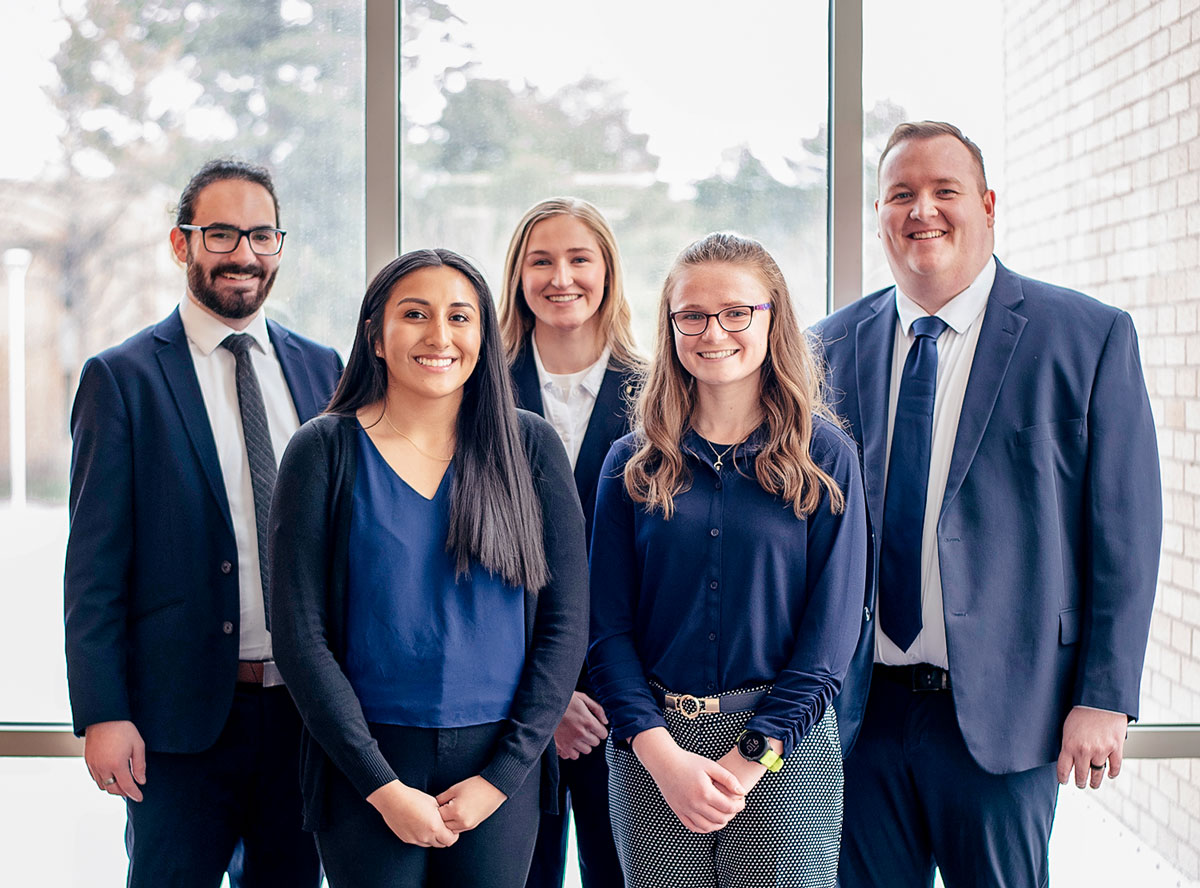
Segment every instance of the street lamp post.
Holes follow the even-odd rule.
[[[26,502],[26,409],[25,386],[25,278],[32,256],[28,249],[15,248],[4,251],[3,262],[7,273],[8,291],[10,441],[11,504],[14,510],[24,509]]]

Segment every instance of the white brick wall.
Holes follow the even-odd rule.
[[[1197,450],[1200,416],[1200,0],[1008,0],[1005,16],[1005,158],[1008,187],[998,203],[1008,232],[997,253],[1015,270],[1081,290],[1131,312],[1138,330],[1161,454],[1165,528],[1158,595],[1142,689],[1142,718],[1148,721],[1200,721],[1200,470]],[[1200,877],[1200,760],[1129,761],[1122,776],[1098,796],[1126,823],[1191,878]]]

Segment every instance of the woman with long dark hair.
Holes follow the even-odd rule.
[[[635,432],[614,444],[601,473],[591,551],[592,626],[588,660],[593,687],[609,716],[610,811],[627,886],[834,886],[842,810],[841,752],[832,701],[847,670],[858,637],[867,565],[865,504],[856,446],[840,429],[822,399],[821,374],[797,322],[784,278],[768,252],[754,240],[726,233],[708,235],[680,253],[662,288],[655,358],[635,413]]]
[[[570,697],[583,653],[586,594],[583,523],[562,445],[543,419],[515,410],[491,295],[476,268],[448,250],[421,250],[397,258],[376,276],[364,298],[349,363],[326,413],[299,429],[280,465],[271,517],[272,629],[277,663],[304,719],[302,774],[306,825],[314,831],[331,886],[523,885],[532,852],[543,783],[539,762]]]
[[[625,296],[619,252],[612,229],[596,206],[576,197],[555,197],[538,202],[525,213],[515,229],[506,258],[500,309],[501,330],[511,367],[518,405],[548,418],[568,451],[589,537],[600,468],[612,442],[629,431],[629,413],[644,364],[634,345],[630,306]],[[573,810],[583,888],[605,888],[622,882],[608,814],[608,773],[601,746],[607,734],[607,717],[588,685],[584,671],[554,737],[560,759],[559,812],[543,814],[527,888],[559,888],[563,883],[567,847],[568,809]]]

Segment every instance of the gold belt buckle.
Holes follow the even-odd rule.
[[[699,699],[690,694],[679,695],[676,699],[676,707],[678,711],[690,720],[694,720],[704,709],[704,707]],[[694,708],[689,711],[689,705]]]

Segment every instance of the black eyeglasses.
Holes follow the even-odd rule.
[[[749,327],[753,319],[753,312],[770,310],[770,303],[730,306],[716,313],[706,313],[688,309],[670,313],[669,316],[679,333],[689,336],[701,335],[707,330],[710,320],[715,317],[723,330],[730,333],[742,332]]]
[[[263,227],[246,230],[224,225],[197,226],[189,224],[181,224],[177,227],[186,231],[201,231],[204,246],[211,253],[223,254],[235,252],[243,236],[247,239],[251,249],[255,254],[267,256],[275,255],[280,252],[286,231],[275,228]]]

